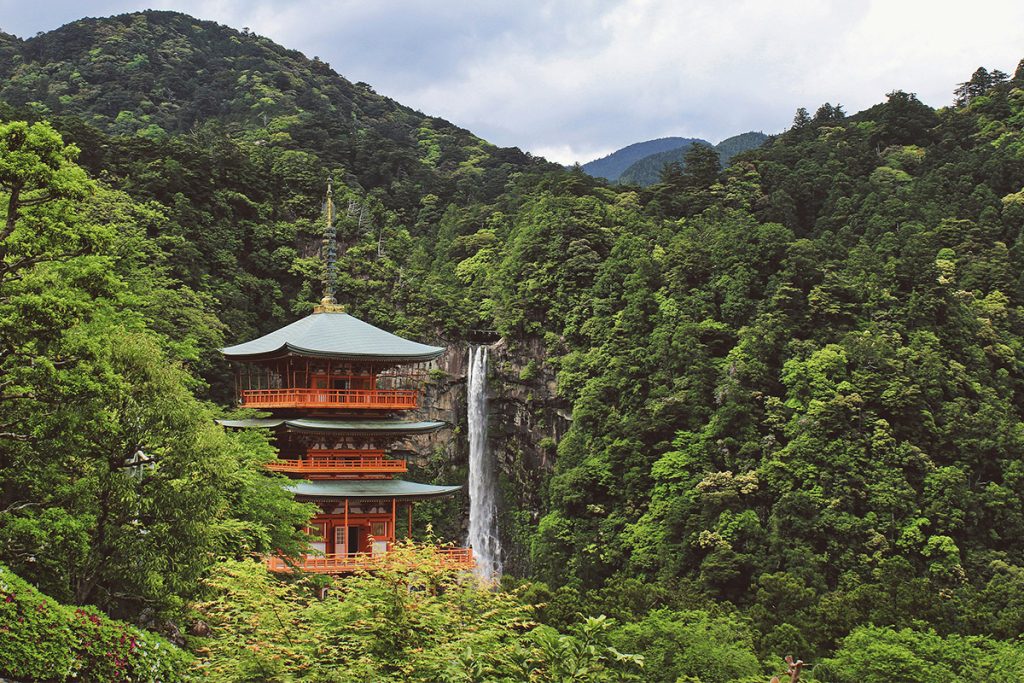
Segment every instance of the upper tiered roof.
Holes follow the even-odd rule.
[[[379,361],[401,363],[429,361],[441,355],[445,349],[411,341],[390,333],[342,312],[317,312],[259,338],[220,350],[230,360],[267,360],[293,355],[317,357],[355,361]]]

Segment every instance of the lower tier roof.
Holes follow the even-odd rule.
[[[444,427],[446,423],[439,421],[421,421],[415,422],[387,420],[340,420],[257,418],[234,420],[223,419],[216,421],[223,426],[231,428],[275,428],[282,425],[292,431],[386,432],[399,433],[429,433]]]
[[[396,479],[377,479],[375,480],[333,480],[297,481],[285,488],[290,491],[300,500],[315,501],[329,501],[345,499],[381,500],[395,498],[406,500],[420,500],[450,495],[461,489],[461,486],[439,486],[419,483]]]

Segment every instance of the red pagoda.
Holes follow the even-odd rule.
[[[426,364],[440,356],[445,349],[403,339],[347,314],[333,301],[334,245],[331,190],[327,191],[327,283],[323,300],[311,315],[254,340],[222,349],[224,356],[237,364],[236,385],[241,406],[270,412],[273,417],[220,421],[227,428],[273,428],[280,458],[267,466],[294,479],[289,488],[299,500],[316,503],[320,511],[310,520],[311,550],[297,565],[304,570],[326,573],[343,573],[375,566],[399,538],[412,536],[412,506],[416,501],[453,494],[462,487],[426,485],[396,478],[407,472],[407,462],[396,447],[413,435],[435,432],[445,426],[444,422],[402,419],[418,407],[419,392],[414,386],[425,371]],[[438,548],[445,561],[455,567],[471,567],[473,563],[469,548]],[[275,571],[291,571],[284,559],[268,558],[268,566]]]

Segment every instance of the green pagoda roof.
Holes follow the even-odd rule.
[[[223,426],[231,428],[275,428],[282,425],[287,429],[294,431],[318,432],[325,431],[364,432],[421,433],[429,433],[444,427],[446,423],[439,421],[420,421],[416,422],[383,420],[347,421],[307,419],[251,418],[250,419],[230,420],[224,419],[216,421]]]
[[[397,479],[354,479],[350,480],[332,480],[298,481],[286,487],[290,491],[299,499],[313,501],[333,500],[345,498],[353,498],[369,500],[379,500],[393,498],[401,498],[405,500],[419,500],[450,495],[461,489],[461,486],[440,486],[424,484]]]
[[[262,360],[282,357],[289,354],[346,360],[398,362],[424,362],[439,357],[445,349],[408,340],[380,329],[345,313],[335,312],[319,312],[307,316],[282,328],[251,341],[221,349],[222,353],[230,360]]]

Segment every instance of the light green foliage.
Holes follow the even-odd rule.
[[[197,589],[198,578],[218,553],[244,554],[278,548],[289,552],[298,548],[297,525],[308,515],[259,466],[273,455],[267,444],[246,436],[229,436],[213,424],[214,412],[191,393],[202,384],[184,366],[201,361],[200,349],[220,339],[221,327],[204,307],[208,300],[175,282],[166,273],[159,248],[140,231],[140,225],[161,225],[161,212],[89,182],[51,127],[16,123],[2,126],[4,185],[1,194],[9,227],[0,243],[4,259],[0,279],[0,399],[5,420],[0,437],[0,551],[11,567],[62,601],[98,605],[118,613],[136,613],[143,608],[173,611]]]
[[[608,665],[631,665],[642,669],[645,662],[643,655],[624,654],[605,644],[606,634],[611,626],[604,615],[597,617],[589,617],[577,628],[574,636],[559,634],[554,628],[539,626],[531,635],[539,650],[538,663],[541,675],[530,677],[534,680],[580,683],[588,681],[610,680],[612,676]]]
[[[733,616],[716,617],[701,611],[677,612],[669,610],[655,610],[638,621],[620,627],[613,633],[612,640],[619,649],[643,654],[647,681],[673,683],[678,680],[699,680],[703,683],[727,683],[746,676],[755,676],[762,671],[754,651],[753,634],[747,624]]]
[[[940,636],[931,631],[897,630],[864,625],[846,637],[833,657],[822,662],[814,669],[811,680],[830,681],[837,683],[886,683],[897,680],[909,683],[929,683],[933,681],[990,681],[994,683],[1017,683],[1024,680],[1024,649],[1018,644],[995,641],[984,637]]]
[[[219,681],[278,680],[369,682],[402,681],[444,682],[497,681],[603,681],[638,680],[643,658],[621,653],[607,644],[610,623],[604,617],[583,620],[568,635],[533,622],[533,608],[520,601],[517,595],[484,585],[471,575],[447,570],[429,548],[402,546],[390,553],[386,564],[371,574],[357,574],[332,581],[325,599],[317,599],[318,588],[307,581],[284,582],[253,562],[221,563],[207,582],[212,598],[197,605],[195,616],[212,628],[209,636],[192,640],[192,649],[199,654],[198,672],[208,679]]]
[[[24,122],[0,123],[0,196],[2,209],[0,231],[0,287],[18,281],[36,264],[66,260],[74,256],[88,253],[108,245],[113,236],[111,229],[101,225],[83,224],[76,220],[77,205],[73,202],[84,197],[94,188],[84,171],[73,162],[79,150],[73,146],[65,147],[59,134],[45,122],[29,125]]]

